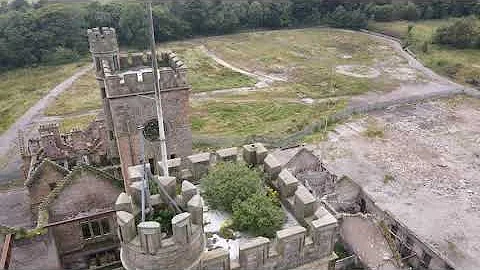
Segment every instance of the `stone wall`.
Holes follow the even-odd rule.
[[[395,241],[396,247],[402,258],[408,258],[405,262],[417,269],[453,269],[451,262],[428,245],[423,242],[414,232],[401,222],[395,218],[393,214],[380,208],[370,196],[364,191],[362,187],[353,180],[345,176],[335,182],[335,192],[325,197],[324,203],[338,212],[343,212],[356,213],[360,212],[372,214],[375,218],[376,222],[383,223],[388,231],[383,233],[389,233]]]
[[[123,179],[128,180],[126,171],[129,166],[139,164],[140,142],[138,126],[148,126],[152,121],[156,122],[157,116],[154,95],[154,78],[151,67],[151,55],[140,53],[121,55],[118,50],[115,30],[110,28],[95,28],[88,31],[90,47],[96,68],[100,91],[104,105],[108,151],[111,158],[119,157],[122,167]],[[187,70],[185,66],[174,53],[169,52],[160,54],[159,61],[159,79],[168,157],[183,157],[192,154],[192,140],[189,116],[189,99],[190,87],[186,78]],[[159,147],[161,143],[157,139],[145,142],[145,157],[154,167],[160,159]]]
[[[317,202],[316,198],[292,175],[286,170],[281,170],[278,176],[272,175],[272,186],[280,191],[282,201],[303,226],[294,226],[276,232],[275,240],[259,237],[241,243],[239,247],[239,260],[230,261],[229,252],[221,249],[206,251],[204,247],[205,242],[203,230],[203,204],[196,188],[192,183],[186,180],[181,181],[181,195],[175,195],[176,178],[153,176],[154,180],[169,197],[174,198],[177,204],[188,211],[174,217],[172,221],[173,235],[167,238],[160,235],[158,223],[152,222],[135,223],[136,217],[139,213],[136,206],[141,202],[141,190],[137,180],[142,179],[143,167],[139,165],[129,168],[132,185],[130,195],[124,193],[118,197],[116,204],[117,220],[122,247],[122,260],[125,268],[130,269],[206,269],[289,269],[315,261],[316,269],[333,269],[335,257],[333,250],[337,235],[337,220]],[[276,165],[268,162],[271,158],[263,144],[246,145],[242,149],[236,148],[222,149],[215,152],[192,155],[182,159],[169,160],[169,171],[184,175],[189,175],[191,181],[198,183],[211,167],[222,161],[237,161],[242,156],[246,162],[256,166],[264,167],[265,172]],[[155,194],[145,199],[147,204],[155,204],[159,201]],[[290,176],[290,183],[281,183],[285,175]],[[160,194],[161,201],[167,204],[168,198]]]

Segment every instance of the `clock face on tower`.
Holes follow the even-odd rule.
[[[159,130],[158,123],[157,119],[153,119],[144,124],[144,135],[147,140],[151,141],[155,141],[159,140]]]

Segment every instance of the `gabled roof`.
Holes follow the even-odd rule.
[[[38,218],[37,227],[41,227],[45,226],[48,222],[48,209],[50,205],[54,202],[66,187],[72,183],[80,176],[82,172],[87,172],[95,174],[99,180],[109,181],[114,186],[123,191],[123,181],[118,179],[117,179],[108,173],[102,171],[92,166],[83,164],[75,167],[72,171],[61,180],[57,182],[57,186],[47,195],[39,206],[39,211]]]
[[[47,167],[51,167],[65,176],[69,174],[70,172],[69,170],[48,159],[43,159],[43,160],[34,170],[29,176],[27,180],[25,181],[24,185],[27,186],[31,186],[35,181],[39,179],[40,173],[44,171]]]

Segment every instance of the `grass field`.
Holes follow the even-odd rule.
[[[205,54],[199,47],[199,43],[186,41],[184,42],[175,42],[160,44],[160,48],[163,50],[170,50],[175,51],[186,64],[189,69],[188,76],[189,83],[192,85],[192,92],[202,92],[215,90],[235,88],[249,86],[253,86],[256,82],[255,80],[249,77],[222,66],[217,63]]]
[[[199,47],[202,45],[229,63],[252,72],[257,72],[288,78],[288,82],[277,83],[258,92],[225,94],[201,101],[192,100],[192,129],[195,136],[218,139],[245,138],[256,135],[272,138],[280,138],[300,130],[312,123],[323,119],[346,105],[344,98],[369,91],[390,91],[403,82],[383,70],[408,66],[405,60],[394,53],[386,43],[362,34],[346,31],[318,28],[307,29],[255,32],[159,44],[159,49],[176,51],[189,67],[189,81],[192,85],[194,92],[199,92],[255,85],[255,80],[217,64]],[[92,72],[82,77],[47,110],[48,115],[68,115],[100,108],[99,96]],[[85,126],[86,122],[92,120],[91,115],[73,118],[66,118],[61,125],[63,130],[68,130],[73,127]],[[340,66],[354,67],[353,72],[367,72],[371,69],[378,71],[376,76],[354,76],[340,74],[337,69]],[[313,141],[323,138],[325,132],[318,132],[306,140]],[[303,104],[299,100],[306,97],[318,100],[313,104]],[[331,97],[339,98],[338,102],[330,101]]]
[[[395,54],[384,42],[367,36],[352,32],[320,28],[310,28],[307,29],[269,31],[246,33],[210,38],[205,41],[206,47],[225,60],[252,72],[258,71],[269,74],[286,77],[295,84],[289,86],[297,89],[296,91],[315,98],[360,94],[369,91],[387,91],[398,85],[398,81],[384,74],[377,77],[366,77],[362,78],[343,75],[335,71],[338,66],[347,65],[357,65],[378,68],[393,67],[406,62],[392,58]]]
[[[68,90],[63,92],[56,100],[54,103],[49,106],[45,112],[45,114],[51,116],[72,114],[84,112],[89,110],[101,108],[101,103],[100,92],[95,77],[94,71],[92,70],[82,76],[76,81],[72,85]]]
[[[480,79],[480,50],[470,49],[459,49],[431,44],[432,37],[437,28],[452,22],[450,18],[449,20],[435,20],[412,22],[399,21],[395,22],[381,23],[373,22],[369,24],[369,29],[391,35],[403,39],[407,38],[408,25],[410,24],[414,26],[411,39],[412,44],[411,48],[425,65],[442,75],[447,76],[464,85],[468,79],[473,78]],[[422,47],[425,42],[429,43],[427,52],[423,52]]]
[[[280,138],[300,130],[313,121],[318,121],[342,108],[345,104],[342,100],[337,103],[324,102],[312,105],[306,105],[300,103],[262,100],[264,101],[213,101],[205,103],[194,103],[192,107],[192,113],[191,120],[194,133],[201,135],[246,137],[256,135],[265,136],[275,138]]]
[[[62,120],[59,127],[61,132],[65,133],[70,131],[73,129],[79,129],[81,130],[87,128],[90,123],[96,118],[96,114],[90,114],[92,115],[87,115],[68,117]]]
[[[70,64],[59,66],[47,66],[32,68],[26,68],[16,69],[8,72],[0,73],[0,116],[2,119],[0,122],[0,133],[4,132],[13,123],[52,88],[56,85],[72,75],[79,67],[85,65],[84,61],[79,63]]]

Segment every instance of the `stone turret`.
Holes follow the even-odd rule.
[[[107,27],[101,27],[99,28],[88,29],[87,32],[88,39],[90,46],[90,52],[94,54],[101,54],[118,52],[118,46],[116,33],[115,29]]]
[[[205,251],[205,235],[203,229],[203,215],[202,198],[197,194],[192,197],[188,194],[183,194],[188,201],[188,207],[183,207],[188,211],[178,213],[171,219],[171,229],[172,235],[165,235],[159,222],[148,220],[139,223],[141,192],[132,192],[132,196],[125,193],[120,194],[115,205],[118,227],[118,234],[121,241],[122,257],[122,263],[125,269],[172,269],[197,269],[200,264],[200,259]],[[169,201],[167,197],[174,198],[176,178],[172,177],[161,177],[157,175],[150,178],[160,186],[159,194],[153,194],[145,201],[153,201],[153,197],[160,195],[162,205],[172,207],[176,202]],[[129,175],[133,186],[142,186],[138,183],[143,179],[143,166],[138,165],[129,167]],[[181,201],[183,196],[179,195],[177,200]]]
[[[134,53],[120,54],[114,28],[90,28],[88,32],[89,44],[95,66],[96,76],[100,90],[105,115],[106,133],[110,157],[120,161],[124,180],[128,181],[127,167],[139,164],[141,131],[136,128],[140,126],[145,127],[145,158],[152,166],[153,171],[158,172],[157,162],[161,160],[160,155],[160,142],[157,134],[151,132],[159,129],[156,108],[154,100],[154,75],[151,67],[152,63],[152,56],[148,53]],[[165,52],[158,55],[158,66],[160,93],[162,105],[167,150],[167,154],[170,158],[185,157],[192,153],[192,140],[189,116],[189,102],[190,86],[187,80],[187,68],[174,52]],[[131,186],[127,181],[124,186]]]

